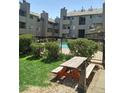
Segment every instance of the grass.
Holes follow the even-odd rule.
[[[19,86],[20,86],[19,90],[22,91],[26,89],[28,85],[37,86],[45,87],[49,85],[50,85],[50,74],[51,70],[52,70],[57,67],[64,61],[69,59],[70,57],[71,56],[66,56],[62,55],[58,60],[54,60],[47,62],[47,59],[45,60],[38,58],[40,59],[35,59],[30,57],[32,56],[25,56],[20,58],[19,61]]]

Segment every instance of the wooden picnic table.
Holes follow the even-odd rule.
[[[82,90],[83,88],[85,92],[86,88],[86,80],[89,76],[95,66],[95,64],[90,64],[86,67],[85,61],[86,63],[87,59],[86,57],[82,57],[76,56],[67,61],[63,63],[58,67],[56,69],[52,70],[52,73],[56,74],[56,78],[60,79],[64,77],[67,78],[65,77],[70,77],[75,80],[78,80],[78,84],[80,90],[81,89]]]
[[[80,72],[79,68],[87,58],[85,57],[80,57],[76,56],[74,57],[69,60],[65,62],[60,65],[61,66],[67,69],[66,71],[68,72],[65,72],[65,75],[66,77],[70,77],[76,80],[79,80],[80,74]]]
[[[66,77],[70,77],[76,80],[79,80],[80,74],[80,72],[79,67],[83,64],[84,60],[85,62],[87,58],[85,57],[80,57],[76,56],[67,61],[61,64],[60,67],[57,68],[52,71],[52,72],[57,74],[57,78],[60,78],[64,76]]]

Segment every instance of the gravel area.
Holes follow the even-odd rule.
[[[75,89],[61,84],[53,83],[52,84],[52,85],[48,87],[44,88],[32,86],[29,86],[29,88],[22,92],[20,93],[78,93],[74,90]]]

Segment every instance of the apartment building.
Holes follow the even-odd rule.
[[[30,3],[26,2],[26,0],[23,0],[23,2],[20,2],[19,17],[19,34],[31,34],[35,36],[58,36],[59,30],[59,20],[61,19],[57,18],[54,20],[50,18],[49,19],[48,13],[44,11],[40,14],[36,13],[30,11]]]
[[[88,38],[89,36],[93,36],[93,33],[97,30],[94,28],[103,28],[104,23],[104,19],[103,8],[99,9],[95,9],[91,8],[87,10],[83,9],[82,9],[78,11],[67,12],[67,10],[65,7],[61,9],[60,14],[60,29],[59,36],[69,37],[84,38],[84,37]]]
[[[86,38],[95,40],[100,41],[102,41],[102,43],[105,39],[105,3],[103,3],[103,23],[101,24],[97,23],[93,28],[94,29],[89,29],[88,33],[85,35]]]
[[[43,12],[39,14],[40,13],[35,13],[30,11],[30,3],[26,2],[26,0],[23,0],[23,2],[20,2],[19,17],[19,34],[32,34],[36,36],[54,36],[67,37],[82,38],[86,37],[85,38],[93,39],[91,38],[98,38],[102,39],[104,36],[104,32],[105,24],[104,26],[105,16],[105,4],[103,4],[103,8],[97,9],[95,9],[91,8],[87,10],[83,9],[76,11],[67,12],[67,10],[65,7],[60,10],[60,18],[55,18],[55,20],[50,18],[49,17],[48,13],[44,11]]]

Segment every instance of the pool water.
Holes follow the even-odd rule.
[[[62,43],[62,48],[69,48],[67,44],[68,43]],[[61,48],[61,43],[60,46]]]

